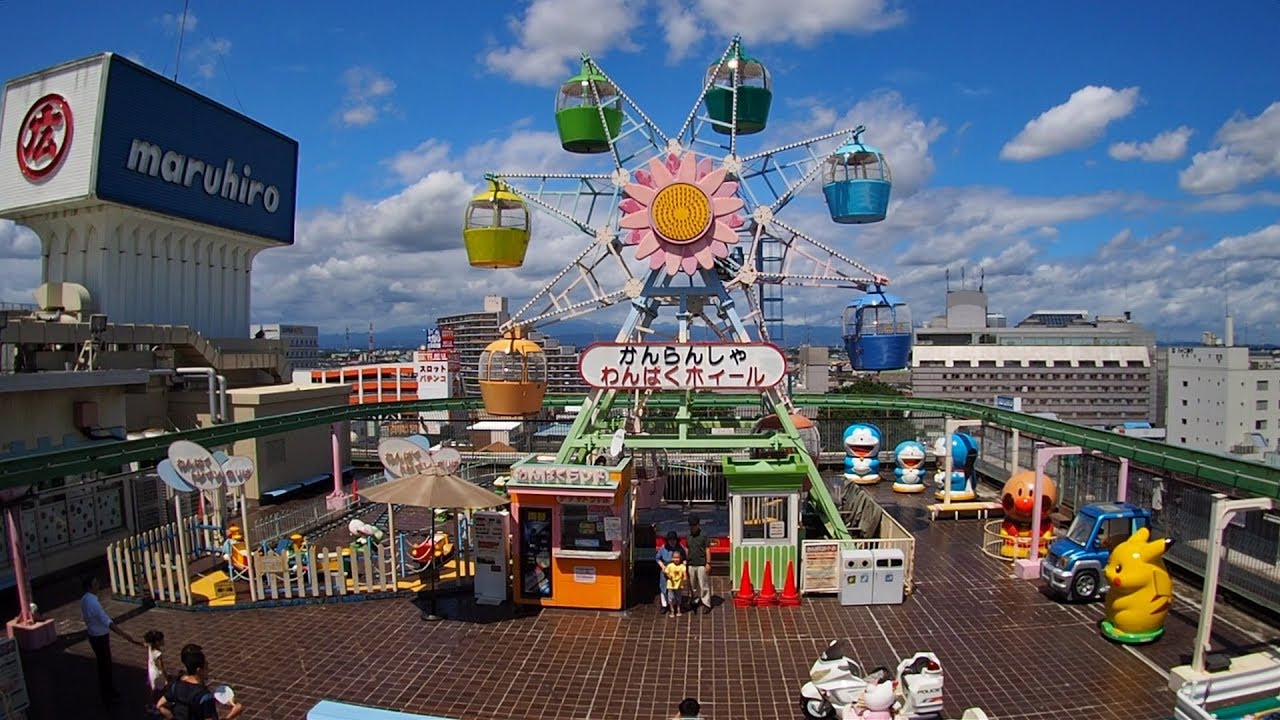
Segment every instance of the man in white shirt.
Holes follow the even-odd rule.
[[[142,644],[125,631],[117,626],[106,612],[96,594],[99,589],[97,578],[87,576],[82,581],[83,595],[81,599],[81,610],[87,633],[89,643],[96,657],[100,689],[104,703],[110,703],[118,699],[119,695],[113,684],[113,669],[109,638],[109,633],[114,632],[129,642],[138,645]]]

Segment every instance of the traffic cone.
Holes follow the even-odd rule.
[[[764,577],[761,590],[756,601],[757,606],[769,606],[778,604],[778,595],[773,581],[771,565],[771,561],[767,560],[764,567]]]
[[[798,593],[796,586],[793,561],[788,561],[786,578],[783,591],[779,599],[779,605],[787,607],[793,607],[801,605],[801,599]]]
[[[749,566],[748,562],[744,560],[740,584],[740,589],[733,599],[735,607],[749,607],[755,604],[756,600],[756,596],[751,581]]]

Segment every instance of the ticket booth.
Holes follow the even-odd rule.
[[[804,484],[808,476],[806,465],[798,455],[792,453],[784,458],[776,459],[757,458],[741,460],[725,457],[722,466],[727,485],[730,514],[731,575],[734,591],[739,590],[744,562],[748,568],[753,585],[758,590],[763,584],[763,574],[766,561],[770,561],[775,589],[784,588],[788,566],[799,572],[799,549],[801,541],[800,506]]]
[[[516,603],[553,607],[614,610],[624,609],[630,578],[631,535],[634,518],[631,497],[632,465],[629,457],[612,466],[547,464],[528,457],[512,466],[507,488],[511,500],[514,540],[514,596]]]

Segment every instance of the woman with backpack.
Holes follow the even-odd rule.
[[[167,720],[218,720],[218,700],[207,684],[208,665],[201,647],[194,644],[188,644],[181,650],[181,661],[184,673],[168,685],[163,696],[156,704],[157,711]],[[233,720],[243,712],[243,705],[233,701],[229,705],[230,709],[223,720]]]

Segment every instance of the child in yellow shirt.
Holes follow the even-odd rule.
[[[682,551],[674,551],[671,562],[667,563],[663,571],[667,580],[668,605],[671,609],[671,616],[683,615],[683,590],[688,574],[688,569],[683,560]]]

